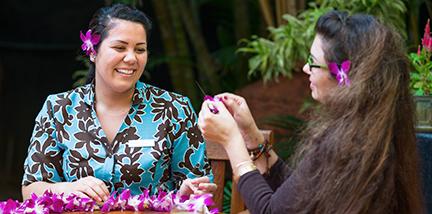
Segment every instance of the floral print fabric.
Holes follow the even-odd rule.
[[[143,83],[137,82],[130,110],[113,141],[109,142],[98,121],[94,107],[94,84],[89,84],[64,93],[49,96],[36,119],[33,133],[24,167],[23,185],[28,185],[36,181],[57,182],[67,181],[71,182],[87,176],[93,176],[104,181],[111,191],[121,191],[129,188],[133,194],[140,194],[145,189],[149,189],[153,194],[159,189],[170,191],[178,188],[182,179],[209,176],[212,181],[212,172],[205,151],[205,143],[197,125],[197,117],[188,98]],[[151,145],[137,147],[130,144],[134,140],[146,140],[155,143]]]

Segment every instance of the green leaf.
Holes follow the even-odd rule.
[[[414,84],[414,88],[421,88],[423,86],[423,82],[417,82]]]
[[[417,96],[423,96],[424,95],[424,91],[421,89],[419,89],[415,91],[414,95]]]
[[[255,36],[250,39],[244,39],[240,40],[241,46],[237,51],[252,54],[251,58],[258,56],[253,63],[249,62],[249,76],[254,75],[261,75],[264,81],[275,79],[281,75],[291,77],[292,71],[299,61],[305,61],[309,51],[309,46],[312,42],[315,33],[314,28],[316,22],[321,15],[335,8],[343,10],[348,10],[350,14],[362,12],[363,13],[368,13],[377,17],[388,24],[396,27],[399,31],[405,33],[405,16],[406,8],[403,0],[353,0],[349,1],[345,0],[318,0],[308,4],[309,7],[297,16],[287,15],[283,15],[283,19],[287,20],[287,24],[276,27],[269,28],[269,39],[262,38]],[[418,61],[420,64],[420,58],[412,61]],[[271,45],[266,44],[271,42]]]

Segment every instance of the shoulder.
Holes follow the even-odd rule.
[[[63,107],[67,106],[71,106],[78,105],[82,103],[86,102],[86,100],[90,100],[92,91],[91,88],[91,84],[86,84],[88,85],[81,86],[71,90],[64,92],[49,95],[45,101],[45,105],[58,106],[63,106]]]
[[[175,105],[190,105],[190,99],[187,97],[183,95],[163,89],[152,85],[140,82],[138,82],[136,86],[137,91],[138,90],[142,97],[143,97],[147,100],[155,102],[159,102],[163,100],[160,99],[163,99],[166,103],[166,101],[170,101]]]
[[[136,88],[139,91],[140,95],[143,99],[149,106],[152,110],[153,113],[163,111],[161,112],[167,111],[167,115],[171,115],[177,120],[186,118],[190,118],[194,114],[194,110],[191,103],[189,98],[183,95],[174,92],[168,91],[152,85],[143,83],[138,81]]]

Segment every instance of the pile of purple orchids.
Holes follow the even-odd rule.
[[[196,213],[200,213],[211,214],[218,213],[217,209],[209,210],[207,206],[213,205],[212,194],[185,196],[181,196],[172,192],[165,192],[161,191],[156,195],[150,195],[146,190],[143,194],[132,196],[129,190],[126,189],[118,195],[114,193],[99,207],[95,201],[89,198],[83,198],[73,194],[66,196],[63,194],[55,194],[47,190],[43,195],[39,196],[32,194],[31,198],[21,203],[15,200],[10,199],[0,203],[0,213],[27,213],[31,214],[48,213],[79,212],[92,212],[99,209],[104,213],[111,211],[143,211],[147,210],[163,212],[169,212],[173,210],[186,211]]]

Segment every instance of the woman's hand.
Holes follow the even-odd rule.
[[[201,107],[201,111],[199,113],[198,124],[200,128],[202,134],[206,141],[217,143],[221,145],[225,148],[231,144],[243,143],[239,129],[234,119],[223,103],[218,101],[208,101],[204,101]],[[209,110],[211,106],[218,108],[218,113],[214,113]],[[240,140],[237,139],[240,138]]]
[[[235,177],[238,177],[238,164],[246,162],[251,162],[251,159],[249,155],[244,141],[237,124],[235,120],[231,114],[222,102],[218,101],[212,101],[206,100],[202,105],[201,110],[199,113],[198,125],[199,125],[201,132],[206,141],[213,143],[217,143],[223,146],[229,158],[233,171]],[[210,111],[210,107],[218,109],[218,113],[214,113]]]
[[[256,148],[258,144],[264,142],[264,137],[260,132],[253,118],[245,99],[242,97],[234,94],[228,93],[224,93],[214,96],[219,98],[224,104],[233,117],[237,124],[239,128],[243,138],[248,148]]]
[[[72,193],[81,197],[89,197],[93,199],[98,202],[106,201],[110,195],[110,193],[107,187],[103,181],[99,179],[92,176],[88,176],[73,182],[67,182],[57,183],[55,187],[54,186],[55,192],[59,193],[63,192],[67,195]]]
[[[180,195],[184,195],[188,196],[192,194],[196,195],[200,195],[208,193],[213,193],[217,190],[217,185],[213,183],[210,183],[210,179],[206,176],[203,177],[202,177],[191,179],[185,179],[181,185],[179,191]]]

